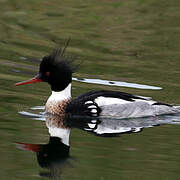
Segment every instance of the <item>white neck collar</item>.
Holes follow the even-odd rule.
[[[60,101],[68,99],[72,98],[71,97],[71,82],[65,89],[59,92],[52,91],[52,93],[48,100],[49,101]]]

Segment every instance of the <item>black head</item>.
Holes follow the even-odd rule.
[[[72,64],[75,59],[75,57],[70,57],[65,55],[65,51],[68,45],[69,41],[68,39],[64,48],[65,49],[62,49],[60,48],[54,51],[49,55],[44,57],[43,58],[40,64],[39,73],[37,76],[30,80],[23,82],[18,83],[15,85],[20,85],[27,84],[44,81],[49,83],[53,91],[61,91],[65,89],[72,81],[72,73],[75,71],[76,67]]]
[[[54,91],[60,91],[65,89],[72,81],[72,73],[74,72],[75,68],[72,64],[75,58],[69,57],[64,55],[65,50],[58,49],[48,56],[45,56],[42,60],[41,64],[40,65],[39,73],[41,77],[40,77],[43,81],[47,82],[51,85],[51,89]]]

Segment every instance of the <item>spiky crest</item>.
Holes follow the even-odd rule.
[[[70,41],[70,37],[66,42],[66,43],[63,49],[62,48],[58,48],[53,51],[50,55],[45,57],[45,59],[47,59],[53,64],[51,65],[59,66],[68,67],[71,72],[74,73],[79,66],[80,65],[73,65],[73,63],[77,57],[78,56],[67,56],[65,53]]]

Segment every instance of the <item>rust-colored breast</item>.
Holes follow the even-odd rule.
[[[46,103],[46,112],[53,114],[62,115],[64,114],[65,116],[65,111],[66,107],[70,100],[70,99],[66,100],[65,100],[58,102],[54,100],[55,101],[50,101]]]

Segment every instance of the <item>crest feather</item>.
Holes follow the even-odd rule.
[[[70,37],[66,42],[66,43],[63,49],[62,48],[58,48],[52,52],[49,56],[49,57],[52,61],[54,65],[60,66],[64,66],[69,68],[72,73],[76,71],[76,70],[79,66],[79,64],[75,65],[73,63],[77,58],[77,56],[71,56],[65,55],[67,47],[68,47],[70,41]]]

